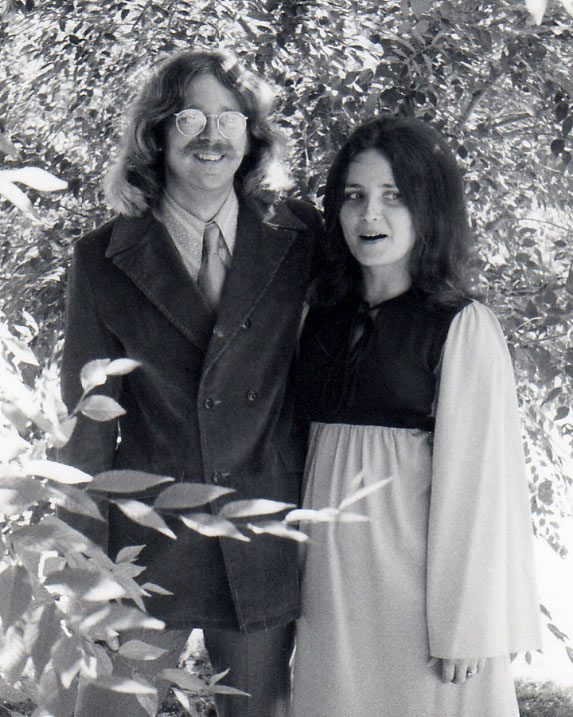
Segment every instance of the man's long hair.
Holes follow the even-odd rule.
[[[107,200],[116,211],[127,216],[139,216],[158,204],[165,186],[164,147],[167,124],[173,121],[173,115],[184,108],[185,91],[190,81],[200,74],[210,74],[236,95],[247,118],[248,150],[235,176],[235,189],[241,198],[249,196],[265,204],[272,202],[278,193],[289,186],[288,174],[282,163],[286,143],[282,134],[271,124],[269,117],[274,101],[274,94],[268,84],[242,67],[232,55],[221,51],[183,51],[171,56],[157,66],[133,102],[119,157],[108,173],[104,185]]]
[[[377,150],[389,161],[397,187],[412,217],[416,236],[409,267],[413,286],[429,294],[435,304],[456,305],[464,302],[471,293],[467,281],[467,269],[470,235],[462,179],[454,156],[443,137],[426,122],[414,119],[384,115],[361,124],[350,136],[337,154],[328,175],[324,200],[325,225],[329,260],[323,279],[316,288],[320,303],[332,303],[351,293],[359,292],[361,277],[360,265],[347,248],[339,218],[349,166],[359,153],[369,150]]]

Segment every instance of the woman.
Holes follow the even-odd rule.
[[[336,157],[326,185],[325,214],[332,263],[318,287],[302,336],[298,375],[301,407],[312,422],[306,470],[305,508],[336,506],[356,489],[389,477],[391,481],[356,504],[370,519],[365,523],[314,524],[305,561],[302,618],[298,626],[292,714],[298,717],[507,717],[518,714],[509,654],[539,647],[538,607],[532,559],[531,522],[514,382],[509,354],[497,320],[486,307],[472,299],[463,279],[469,234],[461,179],[453,156],[438,133],[421,121],[381,116],[356,129]]]

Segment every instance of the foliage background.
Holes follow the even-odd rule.
[[[274,84],[278,93],[276,120],[290,138],[290,162],[296,193],[319,204],[328,163],[351,127],[376,112],[390,111],[429,119],[448,136],[463,168],[477,246],[475,260],[478,285],[502,322],[513,354],[522,409],[526,449],[531,470],[531,497],[536,529],[563,556],[566,550],[559,532],[560,521],[573,513],[571,481],[573,350],[571,320],[573,293],[571,197],[573,188],[573,79],[573,23],[571,2],[531,0],[387,0],[380,2],[361,0],[122,0],[0,0],[0,172],[21,167],[41,166],[69,183],[67,192],[48,195],[26,188],[33,207],[28,216],[0,197],[1,309],[13,330],[26,334],[41,363],[57,365],[61,342],[65,277],[73,240],[109,217],[100,182],[117,149],[123,112],[148,67],[166,52],[191,46],[228,48]],[[31,386],[37,380],[40,368],[28,367],[25,378]],[[573,654],[568,638],[556,627],[554,633]],[[23,310],[36,321],[23,322]]]

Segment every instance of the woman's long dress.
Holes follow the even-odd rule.
[[[310,534],[303,573],[303,615],[297,627],[292,717],[508,717],[518,714],[509,654],[539,647],[539,613],[532,557],[531,519],[512,367],[505,341],[493,313],[474,301],[459,310],[431,310],[423,293],[412,290],[383,304],[356,357],[350,355],[350,336],[355,332],[356,302],[347,302],[336,310],[310,312],[301,344],[300,387],[303,406],[312,422],[306,473],[304,507],[317,509],[338,504],[360,486],[391,477],[390,482],[349,509],[369,515],[369,522],[305,525]],[[436,664],[429,666],[430,656],[445,658],[489,657],[484,670],[461,685],[441,682]]]

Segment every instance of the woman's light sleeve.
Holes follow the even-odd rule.
[[[476,301],[458,313],[451,325],[443,352],[437,396],[431,495],[428,533],[427,616],[431,656],[442,658],[491,657],[540,647],[539,609],[533,557],[532,530],[528,489],[512,363],[502,331],[493,313]]]

